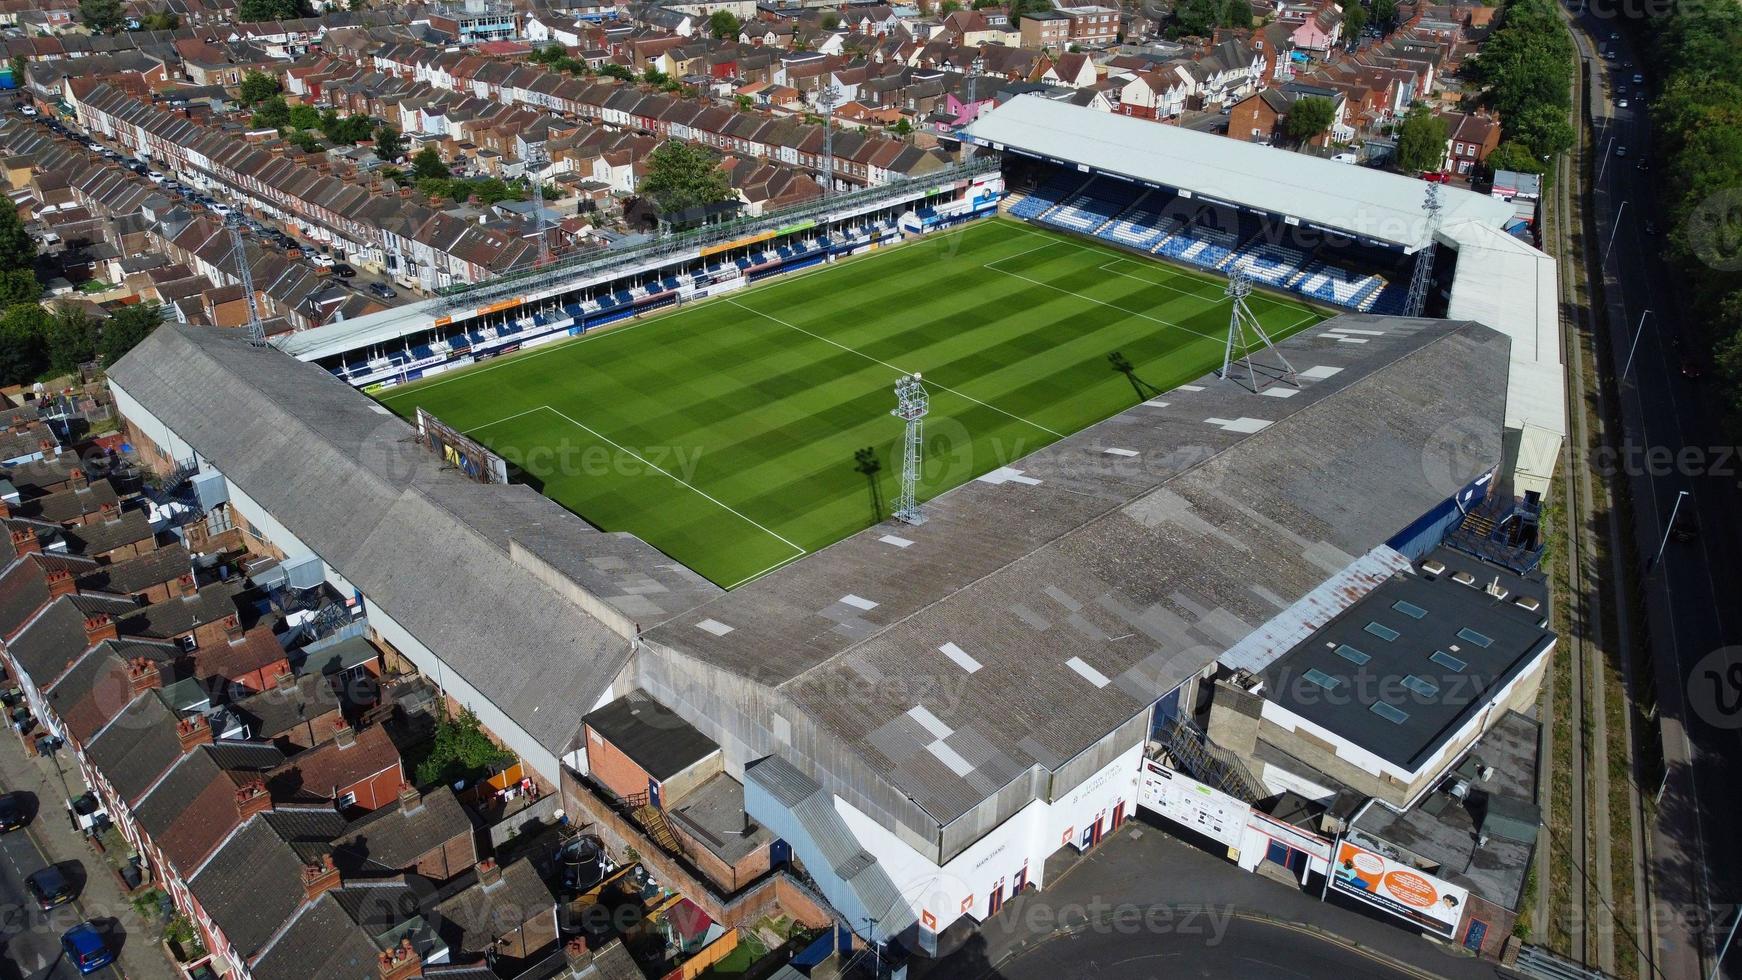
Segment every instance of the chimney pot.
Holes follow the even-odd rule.
[[[209,724],[202,715],[193,715],[179,721],[177,725],[178,740],[181,750],[184,754],[203,744],[210,744],[212,740],[212,732]]]
[[[71,594],[76,591],[74,579],[67,570],[58,568],[48,572],[46,576],[46,583],[48,594],[51,599],[64,595]]]
[[[26,529],[13,529],[10,534],[10,539],[15,553],[19,555],[37,553],[41,551],[40,542],[34,533]]]
[[[118,638],[118,628],[109,615],[102,613],[97,613],[85,618],[84,627],[88,646],[93,646],[104,641]]]
[[[355,730],[346,722],[342,720],[335,725],[334,732],[334,739],[338,747],[342,749],[347,748],[355,743]]]
[[[476,868],[480,884],[487,887],[497,884],[501,879],[501,868],[493,858],[486,858],[477,864]]]

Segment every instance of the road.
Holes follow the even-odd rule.
[[[76,967],[62,955],[59,936],[86,916],[79,901],[48,912],[40,911],[26,889],[25,877],[49,864],[32,837],[28,828],[0,835],[0,943],[4,943],[4,955],[0,959],[0,978],[58,979],[79,977]],[[83,866],[64,862],[59,868],[81,894],[86,874]],[[102,980],[113,980],[121,975],[111,965],[88,976]],[[37,815],[36,820],[62,818],[56,810]]]
[[[1703,346],[1682,309],[1676,276],[1663,260],[1664,242],[1647,224],[1665,225],[1653,196],[1656,180],[1638,164],[1649,159],[1650,123],[1635,73],[1646,73],[1623,23],[1574,7],[1575,37],[1584,60],[1601,64],[1609,84],[1592,95],[1596,161],[1591,201],[1594,236],[1607,285],[1608,372],[1619,377],[1623,443],[1613,477],[1627,482],[1633,501],[1635,546],[1647,570],[1641,586],[1654,659],[1668,773],[1652,840],[1653,916],[1658,932],[1657,964],[1668,977],[1704,976],[1710,966],[1695,955],[1721,944],[1742,891],[1742,838],[1730,831],[1728,817],[1742,806],[1742,611],[1733,604],[1742,593],[1738,569],[1739,463],[1697,378],[1685,375],[1682,351]],[[1698,533],[1691,541],[1664,540],[1677,500],[1697,518]],[[1724,976],[1742,976],[1742,956],[1724,960]],[[1611,47],[1618,56],[1607,60],[1598,50]],[[1624,84],[1628,106],[1619,105]]]
[[[1144,932],[1075,933],[1047,942],[999,968],[998,975],[1006,980],[1071,980],[1182,977],[1237,977],[1255,980],[1278,978],[1325,980],[1398,980],[1428,976],[1378,960],[1312,933],[1271,922],[1236,917],[1228,920],[1225,930],[1216,940],[1176,935],[1158,937]]]

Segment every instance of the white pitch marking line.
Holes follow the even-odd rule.
[[[1224,341],[1227,337],[1203,333],[1173,322],[1132,310],[1080,293],[1007,270],[996,269],[986,266],[990,271],[1020,279],[1035,285],[1050,289],[1099,305],[1183,331],[1202,338],[1217,341]]]
[[[1009,260],[1062,243],[1056,240],[1050,240],[1040,245],[1006,256],[995,259],[983,264],[984,268],[991,269],[996,263]],[[992,271],[1002,271],[994,269]]]
[[[1200,300],[1225,298],[1220,296],[1213,297],[1183,289],[1173,285],[1130,273],[1118,271],[1116,267],[1122,264],[1138,265],[1132,260],[1119,258],[1098,267],[1099,271],[1135,280],[1149,285],[1174,291]]]
[[[522,417],[544,409],[546,406],[541,405],[516,414],[479,425],[462,431],[461,435],[469,435],[474,432]]]
[[[574,419],[558,409],[545,404],[544,408],[627,454],[648,467],[667,476],[675,482],[687,488],[782,542],[797,552],[792,558],[799,557],[807,553],[805,549],[709,494],[639,455],[592,428]]]
[[[784,559],[724,587],[725,591],[729,591],[766,575],[804,556],[804,552]]]
[[[758,315],[784,326],[894,370],[904,375],[912,373],[900,367],[799,327],[770,314],[744,306],[733,299],[727,298],[725,302],[751,313]],[[1006,416],[1014,420],[1041,430],[1061,439],[1065,438],[1064,434],[1006,411],[960,391],[937,383],[928,379],[930,386],[949,392]]]

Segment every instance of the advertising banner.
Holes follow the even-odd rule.
[[[1329,888],[1366,902],[1443,938],[1454,938],[1469,899],[1467,890],[1421,871],[1405,866],[1347,840],[1338,840]]]
[[[1237,852],[1250,810],[1249,805],[1235,797],[1172,770],[1154,760],[1145,760],[1140,782],[1138,799],[1140,804],[1192,830],[1227,846],[1231,852]]]

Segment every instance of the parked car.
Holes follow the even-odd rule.
[[[225,204],[213,201],[207,206],[216,214],[223,216],[227,216],[232,213],[232,208]]]
[[[146,175],[152,182],[161,184],[166,180],[166,176],[161,172],[154,170],[149,170]]]
[[[0,832],[6,832],[22,828],[28,821],[28,812],[22,799],[17,793],[7,793],[0,797]]]
[[[1618,157],[1626,157],[1627,153],[1627,147],[1624,145],[1617,145],[1615,148],[1615,155]]]
[[[367,289],[376,296],[383,299],[392,299],[397,297],[397,291],[385,283],[377,282],[370,282]]]
[[[1699,529],[1697,514],[1690,497],[1676,510],[1676,518],[1670,529],[1670,535],[1679,542],[1685,542],[1693,540],[1698,537]]]
[[[20,110],[22,114],[28,117],[34,117],[39,115],[39,111],[34,106],[26,104]]]
[[[1643,84],[1644,80],[1642,73],[1635,73],[1632,77],[1632,81],[1636,84]]]
[[[1617,108],[1621,108],[1624,109],[1629,107],[1629,101],[1625,98],[1619,98],[1616,103]]]
[[[348,279],[353,278],[356,274],[355,269],[348,264],[340,262],[332,265],[331,271],[341,278]]]
[[[53,864],[27,876],[26,885],[42,910],[49,910],[72,901],[75,895],[72,883]]]
[[[75,926],[62,935],[61,942],[64,953],[81,974],[89,974],[112,964],[115,960],[115,955],[108,945],[100,929],[90,920]]]
[[[331,271],[335,263],[331,255],[325,252],[318,252],[311,257],[311,261],[318,267]]]

